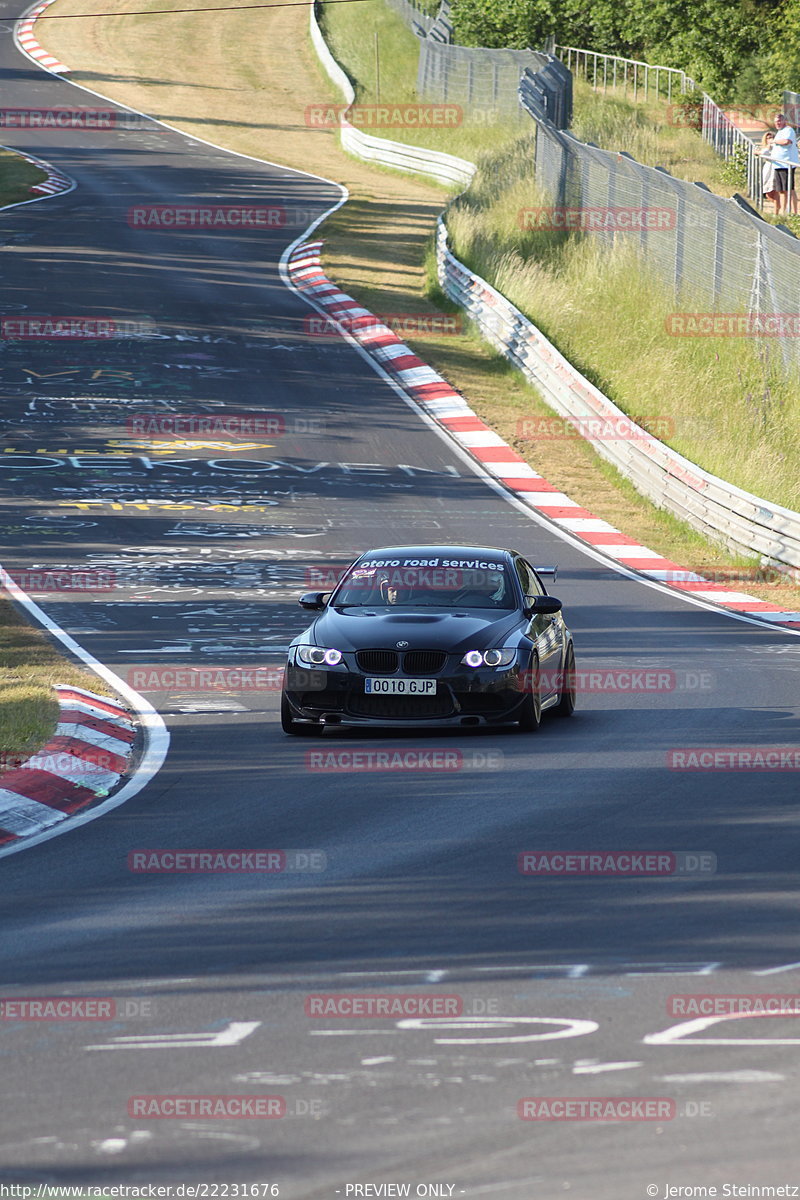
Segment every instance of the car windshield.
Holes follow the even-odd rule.
[[[513,610],[516,606],[516,596],[505,564],[491,561],[444,559],[430,562],[394,560],[362,561],[347,572],[332,597],[331,604],[336,607],[419,607],[444,609],[465,608],[479,608]]]

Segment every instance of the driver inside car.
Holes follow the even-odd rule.
[[[388,577],[384,576],[380,582],[380,594],[382,603],[393,606],[401,602],[401,595],[400,590],[397,585],[390,582]]]

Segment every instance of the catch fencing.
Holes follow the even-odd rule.
[[[538,74],[549,119],[559,128],[566,128],[572,118],[572,75],[554,55],[530,50],[493,49],[461,46],[454,43],[449,0],[443,0],[434,20],[409,0],[386,0],[390,7],[399,14],[420,40],[417,85],[418,94],[432,101],[461,104],[469,117],[491,123],[499,118],[524,123],[528,119],[519,104],[517,90],[523,74],[527,71]]]
[[[584,222],[599,213],[593,234],[610,246],[621,236],[634,240],[645,260],[674,291],[678,303],[703,304],[708,312],[777,315],[800,315],[800,243],[785,230],[762,221],[741,198],[724,199],[713,194],[702,185],[675,178],[664,169],[644,166],[625,153],[614,153],[580,141],[553,126],[544,113],[535,78],[525,76],[520,87],[521,104],[537,123],[533,177],[540,193],[556,210],[577,210]],[[785,366],[800,367],[800,336],[781,336],[759,340],[774,345]],[[642,227],[621,233],[614,215],[623,209],[643,213]],[[534,228],[536,209],[527,227]]]
[[[668,510],[707,536],[736,552],[795,571],[800,567],[800,515],[733,486],[698,467],[633,423],[633,437],[614,439],[591,431],[604,423],[616,428],[630,419],[572,366],[534,325],[498,291],[458,260],[450,251],[444,221],[440,218],[437,228],[437,267],[439,282],[448,297],[464,309],[490,343],[524,373],[549,406],[569,421],[576,420],[585,439],[658,507]]]
[[[411,0],[386,0],[388,6],[399,15],[412,30],[419,35],[427,35],[436,21],[436,16],[430,14]]]

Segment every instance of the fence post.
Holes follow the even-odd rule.
[[[673,266],[673,286],[676,299],[680,296],[683,284],[683,269],[686,226],[686,203],[683,189],[678,184],[666,168],[659,166],[655,168],[668,182],[675,196],[676,209],[675,232],[673,242],[674,247]]]
[[[649,181],[647,173],[650,169],[637,162],[628,152],[621,151],[617,154],[630,165],[632,177],[639,182],[640,200],[640,207],[646,210],[649,197]],[[640,236],[640,245],[643,253],[647,251],[647,231],[643,221]]]

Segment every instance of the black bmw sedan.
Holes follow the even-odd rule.
[[[309,592],[300,599],[300,606],[316,615],[311,625],[290,645],[281,701],[282,728],[290,735],[310,735],[326,726],[454,727],[517,724],[528,732],[538,730],[545,709],[567,717],[575,708],[575,664],[572,638],[561,613],[561,601],[547,594],[540,575],[555,575],[555,568],[535,568],[518,553],[510,550],[455,545],[387,547],[367,551],[349,567],[331,593]]]

